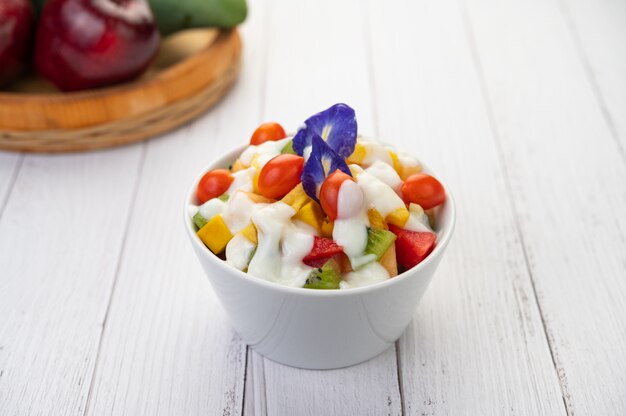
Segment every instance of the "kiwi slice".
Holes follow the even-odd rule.
[[[206,225],[208,221],[199,213],[201,212],[198,212],[194,215],[193,220],[194,224],[200,229],[205,225]]]
[[[296,152],[294,151],[292,143],[293,143],[293,140],[290,140],[281,150],[281,154],[296,154]]]
[[[304,287],[312,289],[339,289],[339,285],[341,278],[340,268],[338,263],[335,259],[330,259],[320,268],[314,269],[310,274],[305,283]]]
[[[396,239],[396,235],[392,232],[387,230],[368,227],[368,240],[367,245],[365,250],[365,254],[374,254],[376,257],[376,261],[379,261]]]

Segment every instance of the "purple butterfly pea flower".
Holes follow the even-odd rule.
[[[340,170],[348,175],[352,176],[349,168],[345,160],[332,149],[329,146],[319,135],[315,134],[312,137],[312,150],[310,155],[305,164],[301,177],[303,187],[308,196],[309,196],[317,202],[319,202],[319,190],[326,177],[337,170]]]
[[[313,137],[317,135],[323,139],[328,145],[333,150],[342,158],[346,158],[352,154],[355,147],[357,135],[357,123],[354,110],[346,104],[338,103],[323,111],[312,116],[305,121],[305,125],[298,130],[292,142],[294,151],[299,155],[304,155],[305,149],[312,145]]]

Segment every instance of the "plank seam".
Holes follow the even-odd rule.
[[[272,16],[273,0],[267,0],[266,7],[263,8],[267,22],[262,33],[263,41],[262,65],[261,86],[259,94],[259,114],[261,119],[260,122],[267,117],[266,110],[267,84],[268,64],[268,56],[270,40],[270,29],[272,26]],[[246,343],[245,350],[245,354],[246,356],[244,368],[243,390],[241,402],[241,416],[244,416],[246,405],[245,397],[246,398],[247,385],[246,383],[247,379],[248,365],[250,365],[252,351]],[[266,397],[265,383],[263,383],[263,392]],[[251,382],[254,383],[254,377],[252,377]],[[263,371],[263,377],[265,377],[265,373]]]
[[[263,388],[264,402],[263,400],[264,407],[264,411],[263,416],[266,416],[268,413],[267,389],[266,386],[267,386],[265,372],[266,374],[265,367],[265,358],[261,356],[262,358],[262,363],[261,361],[263,375],[262,373],[263,381]]]
[[[563,409],[568,416],[572,416],[566,398],[570,396],[565,381],[565,370],[558,364],[556,348],[553,344],[547,325],[547,321],[538,296],[527,250],[526,243],[519,219],[518,211],[513,196],[510,175],[505,159],[505,153],[502,146],[500,134],[496,124],[493,106],[489,97],[489,93],[483,67],[480,58],[470,18],[466,8],[464,0],[458,0],[472,61],[476,70],[482,100],[484,104],[490,128],[502,170],[507,194],[507,199],[513,215],[514,224],[517,236],[520,240],[522,253],[526,270],[529,278],[533,295],[542,324],[544,336],[549,349],[553,366],[561,391],[561,396],[563,403]]]
[[[17,181],[17,178],[21,169],[25,157],[23,153],[20,153],[18,157],[17,161],[11,173],[11,177],[10,177],[6,192],[1,202],[0,207],[0,221],[1,221],[5,208],[7,205],[14,188]]]
[[[373,132],[376,137],[379,137],[378,102],[378,95],[375,80],[375,71],[372,33],[370,20],[371,14],[371,1],[367,0],[362,10],[363,36],[366,46],[366,57],[368,69],[367,76],[370,87],[371,108],[370,109],[373,115]],[[399,339],[394,342],[394,348],[396,368],[396,372],[400,402],[401,415],[405,415],[405,409],[401,360],[399,350]]]
[[[269,30],[271,26],[272,6],[272,1],[268,0],[265,10],[268,22],[263,33],[263,42],[262,61],[261,65],[262,69],[261,80],[261,87],[259,95],[259,112],[261,120],[260,119],[261,124],[266,117],[267,117],[265,104],[267,93],[268,58],[267,58],[269,51]]]
[[[396,364],[398,385],[400,401],[401,415],[405,415],[404,393],[403,390],[403,378],[401,368],[402,368],[401,363],[401,359],[399,351],[400,347],[400,340],[397,340],[395,343]]]
[[[598,83],[596,76],[589,59],[586,53],[581,40],[580,35],[568,6],[566,0],[557,0],[561,15],[565,21],[568,31],[573,43],[578,58],[582,66],[594,96],[596,100],[603,118],[607,126],[612,137],[616,144],[621,157],[624,163],[626,163],[626,150],[620,138],[615,124],[609,110],[604,97]]]
[[[139,159],[137,167],[135,183],[133,185],[123,236],[119,251],[118,258],[106,308],[102,324],[102,328],[98,342],[97,347],[87,398],[83,415],[86,416],[89,411],[89,406],[93,393],[93,389],[99,367],[103,342],[105,335],[109,313],[112,305],[120,272],[128,234],[134,211],[133,209],[137,196],[147,152],[147,142],[142,142],[141,145]]]
[[[367,75],[370,86],[371,104],[371,111],[374,116],[373,119],[373,134],[378,138],[379,133],[378,108],[377,91],[376,89],[373,53],[373,45],[370,19],[371,7],[371,2],[367,1],[362,9],[362,14],[364,37],[366,45],[366,57],[368,68]]]
[[[241,411],[239,415],[244,416],[245,410],[246,389],[247,377],[247,371],[249,359],[250,354],[248,344],[247,346],[246,344],[245,349],[244,373],[243,382],[243,389],[241,403]]]

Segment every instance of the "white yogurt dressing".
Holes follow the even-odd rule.
[[[239,270],[245,270],[252,254],[256,246],[242,234],[237,234],[227,243],[225,254],[227,263]]]
[[[395,153],[398,155],[398,160],[402,166],[407,167],[413,167],[420,166],[420,163],[418,159],[411,155],[403,151],[399,151]]]
[[[340,283],[340,289],[348,289],[366,286],[385,281],[390,278],[388,271],[378,262],[371,262],[360,269],[348,273],[343,276],[343,279]]]
[[[302,263],[302,259],[311,251],[314,241],[313,235],[300,230],[292,224],[287,224],[284,228],[281,243],[281,272],[277,282],[288,286],[297,287],[303,287],[307,279],[311,272],[312,268]]]
[[[253,192],[253,179],[258,170],[254,167],[249,167],[249,168],[238,171],[232,174],[234,179],[229,188],[225,194],[232,195],[235,191],[240,190],[249,192]]]
[[[225,207],[225,203],[221,200],[217,198],[214,198],[209,200],[203,204],[198,208],[198,211],[203,218],[208,221],[214,217],[214,216],[222,213]]]
[[[256,167],[260,169],[272,158],[280,154],[285,145],[293,138],[289,137],[276,141],[268,141],[258,145],[251,145],[246,148],[240,156],[239,159],[244,166],[250,166],[254,159]]]
[[[207,221],[220,213],[228,228],[234,236],[227,245],[225,254],[227,262],[236,268],[259,278],[294,287],[302,287],[313,269],[301,261],[311,251],[317,230],[304,222],[291,220],[296,211],[290,206],[281,202],[269,204],[253,202],[244,192],[252,192],[254,176],[269,160],[278,155],[292,137],[276,141],[268,141],[257,146],[251,145],[246,148],[239,159],[242,164],[249,167],[233,173],[234,181],[226,192],[231,196],[227,202],[214,198],[199,207],[189,206],[191,217],[198,211]],[[402,180],[394,168],[389,148],[375,141],[360,141],[365,148],[364,169],[357,165],[349,165],[356,181],[344,181],[339,190],[337,205],[337,218],[334,222],[333,239],[342,246],[354,270],[344,275],[340,285],[341,290],[369,285],[389,279],[389,273],[376,259],[375,254],[363,255],[367,244],[369,222],[367,212],[373,206],[384,217],[405,206],[400,196]],[[427,215],[419,205],[411,204],[409,208],[410,216],[404,228],[411,231],[432,232]],[[254,244],[238,232],[251,222],[255,223],[258,233],[258,245]],[[407,153],[397,152],[399,162],[404,166],[419,166],[419,161]],[[304,151],[306,160],[311,152],[310,145]]]
[[[222,212],[222,216],[225,223],[232,234],[236,233],[248,225],[254,213],[269,205],[264,203],[255,203],[242,191],[237,191],[231,195]]]
[[[398,209],[405,208],[404,202],[402,200],[396,193],[396,192],[385,183],[366,171],[357,173],[356,179],[362,190],[366,200],[372,206],[384,217]]]
[[[390,165],[380,160],[373,163],[372,165],[365,169],[365,171],[384,183],[390,187],[398,194],[401,190],[402,180],[394,168]]]
[[[291,217],[295,214],[295,210],[290,206],[279,201],[254,212],[252,218],[258,232],[258,245],[254,256],[248,267],[248,273],[263,279],[294,287],[302,287],[310,273],[312,268],[302,263],[302,259],[309,253],[313,246],[314,239],[313,235],[298,228],[298,226],[291,222]]]
[[[428,217],[420,205],[411,203],[409,207],[409,211],[410,215],[408,220],[404,227],[404,229],[411,231],[420,232],[433,232],[430,226]]]
[[[319,234],[318,230],[312,226],[300,220],[295,219],[292,223],[297,230],[304,233],[309,234],[313,236],[318,236]]]
[[[361,141],[361,143],[365,149],[365,156],[361,164],[367,167],[373,164],[377,161],[380,161],[392,166],[393,165],[393,161],[390,154],[388,149],[382,144],[378,142],[371,139]]]
[[[333,234],[333,238],[337,243],[343,247],[344,252],[348,257],[353,268],[355,269],[375,260],[376,256],[372,254],[364,255],[364,252],[367,245],[368,237],[367,228],[369,224],[367,212],[367,207],[364,200],[364,196],[360,186],[352,180],[346,180],[341,184],[338,195],[337,202],[337,217],[334,223]]]

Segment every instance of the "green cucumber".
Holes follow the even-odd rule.
[[[310,274],[306,281],[304,287],[312,289],[339,289],[339,285],[341,278],[340,267],[336,260],[330,259],[320,268],[314,269]]]
[[[209,27],[231,28],[243,22],[247,15],[247,5],[245,0],[148,0],[160,31],[163,36],[188,28]]]

